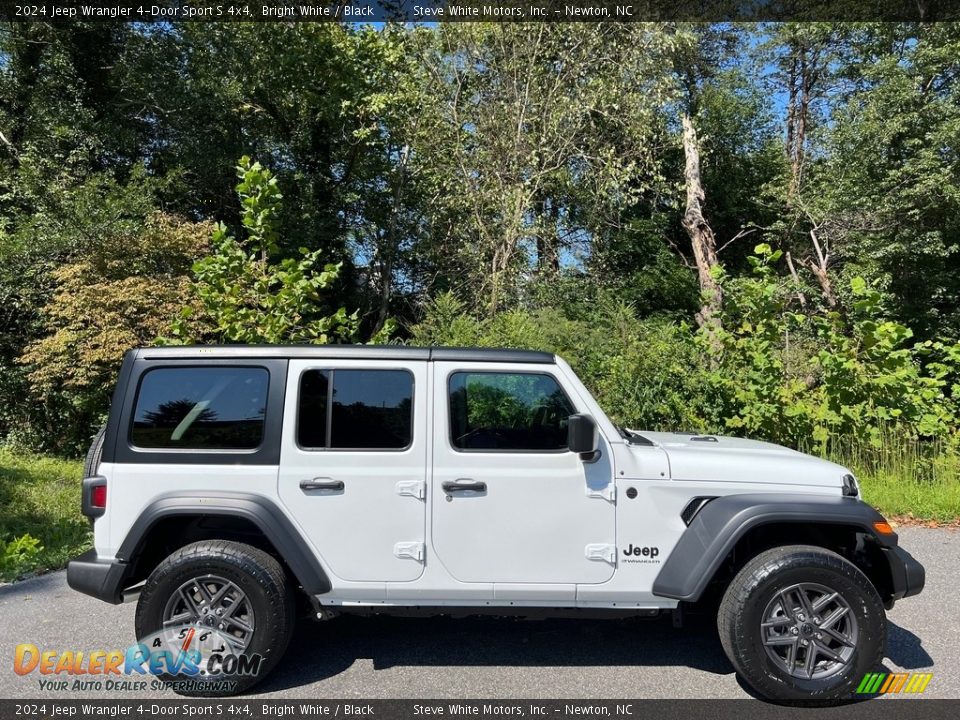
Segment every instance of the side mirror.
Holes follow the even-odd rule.
[[[582,457],[593,454],[597,450],[596,423],[592,416],[585,414],[575,414],[568,417],[568,437],[567,442],[569,450],[578,453]]]

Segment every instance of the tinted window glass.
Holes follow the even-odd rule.
[[[451,374],[449,385],[453,447],[465,450],[559,450],[567,447],[567,419],[575,411],[555,379],[548,375],[523,373],[464,373]]]
[[[297,433],[297,441],[300,446],[306,448],[325,448],[328,442],[327,431],[329,388],[328,375],[327,371],[312,370],[304,373],[301,378],[300,387]]]
[[[407,448],[412,442],[412,419],[413,377],[409,372],[402,370],[314,370],[305,372],[301,380],[298,423],[298,443],[306,448],[357,449],[375,449],[386,450]]]
[[[262,368],[220,367],[200,368],[159,368],[146,372],[140,384],[130,441],[136,446],[146,448],[220,449],[254,449],[260,445],[263,433],[269,373]]]

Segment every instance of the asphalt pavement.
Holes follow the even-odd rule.
[[[306,621],[299,625],[292,645],[273,674],[249,696],[280,700],[298,698],[544,698],[749,698],[722,651],[713,622],[694,618],[682,629],[674,629],[669,618],[617,620],[549,620],[344,617],[321,623]],[[177,697],[167,690],[132,693],[40,691],[37,672],[21,677],[13,672],[14,647],[21,643],[33,643],[44,651],[126,649],[133,640],[134,603],[114,607],[68,589],[63,571],[0,587],[0,698]],[[960,699],[960,603],[956,594],[960,573],[960,533],[954,529],[901,528],[901,544],[926,566],[927,582],[922,595],[899,602],[889,614],[888,657],[884,664],[888,672],[934,672],[924,697]]]

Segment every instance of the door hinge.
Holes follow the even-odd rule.
[[[400,542],[395,544],[394,549],[394,555],[399,558],[407,558],[414,559],[419,562],[423,562],[425,554],[425,545],[421,542]]]
[[[405,496],[411,496],[420,499],[424,499],[426,494],[426,483],[423,481],[414,480],[412,481],[401,481],[397,483],[396,488],[398,495]]]
[[[617,549],[615,545],[611,544],[589,544],[585,546],[585,555],[588,560],[602,561],[616,565],[616,557]]]
[[[616,500],[616,484],[612,481],[605,486],[599,489],[587,488],[586,493],[587,497],[605,499],[612,502]]]

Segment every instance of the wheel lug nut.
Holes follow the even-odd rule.
[[[216,611],[217,616],[222,615],[223,611],[223,609],[222,608],[218,608]]]
[[[796,628],[795,626],[791,628],[791,633],[794,635],[798,635],[799,631],[797,627]]]
[[[220,630],[223,630],[225,627],[226,626],[222,623],[221,622],[218,626],[219,631]]]
[[[822,620],[818,617],[814,617],[813,620],[814,623],[819,624],[821,621]]]
[[[808,645],[808,641],[806,640],[801,640],[801,645],[806,646]]]
[[[820,632],[816,633],[816,638],[819,640],[823,639],[822,638],[822,633],[818,633]]]
[[[802,622],[805,620],[805,616],[802,614],[798,614],[797,619]]]

